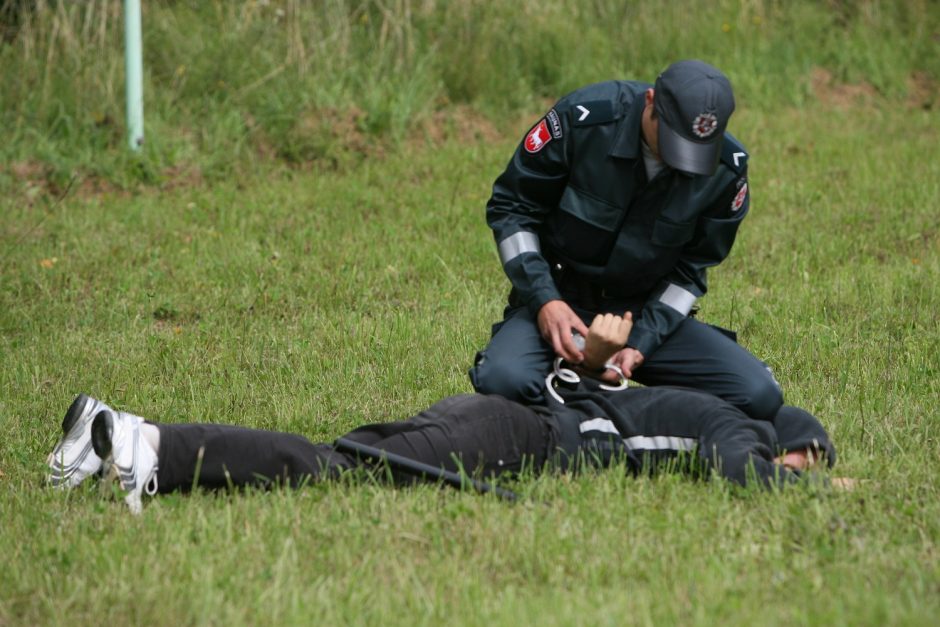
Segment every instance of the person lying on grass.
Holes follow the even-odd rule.
[[[311,442],[302,435],[215,424],[168,424],[148,421],[82,394],[73,401],[61,423],[64,435],[48,458],[52,486],[75,487],[91,474],[117,480],[133,513],[141,512],[141,495],[189,490],[193,487],[218,488],[282,484],[296,487],[310,481],[337,477],[344,471],[373,464],[335,443],[352,441],[404,459],[471,476],[493,477],[549,469],[571,471],[583,464],[606,466],[619,459],[633,472],[667,466],[700,467],[740,485],[781,486],[799,481],[802,472],[820,460],[832,466],[836,452],[822,424],[806,411],[784,406],[775,423],[753,420],[729,403],[705,393],[682,388],[660,387],[615,389],[556,366],[546,386],[553,391],[543,405],[527,407],[498,396],[475,394],[452,396],[403,421],[360,426],[332,444]],[[596,316],[585,339],[583,370],[601,370],[608,359],[622,346],[631,328],[631,319],[608,314]],[[416,480],[392,466],[390,475],[396,483]],[[663,463],[681,456],[692,464]]]

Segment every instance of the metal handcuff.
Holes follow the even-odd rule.
[[[577,373],[570,369],[562,366],[564,359],[561,357],[556,357],[553,363],[553,371],[549,373],[545,380],[545,386],[548,391],[559,403],[564,404],[564,400],[558,394],[554,388],[553,383],[556,378],[564,383],[574,386],[581,382],[581,378]],[[609,362],[604,365],[604,370],[611,370],[617,373],[620,379],[618,385],[612,386],[604,384],[599,384],[599,388],[608,391],[620,391],[626,389],[629,384],[629,380],[625,377],[623,372],[620,367]],[[583,350],[585,345],[585,340],[579,333],[573,333],[573,339],[579,350]]]

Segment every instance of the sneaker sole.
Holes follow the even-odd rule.
[[[111,412],[102,409],[95,417],[92,424],[91,433],[92,446],[96,454],[103,460],[107,459],[111,452],[112,448],[111,435],[113,431],[113,420]]]
[[[62,422],[62,428],[63,434],[68,434],[75,425],[77,421],[81,418],[87,404],[92,399],[84,394],[79,394],[73,401],[66,413]]]

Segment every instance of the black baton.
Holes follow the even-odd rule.
[[[512,502],[518,500],[518,495],[512,491],[450,471],[440,468],[380,449],[363,444],[347,438],[339,438],[334,443],[334,448],[341,452],[355,454],[372,459],[385,461],[392,468],[423,478],[437,479],[459,489],[469,486],[479,493],[493,493],[501,499]]]

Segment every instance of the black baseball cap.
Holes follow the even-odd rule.
[[[683,60],[670,65],[655,81],[655,109],[659,118],[658,142],[660,156],[666,164],[675,169],[695,175],[712,175],[716,170],[721,153],[723,136],[729,119],[735,108],[734,98],[730,81],[720,70],[699,60]]]

